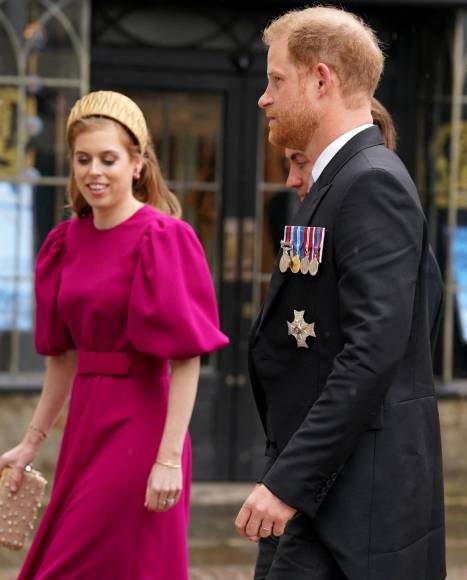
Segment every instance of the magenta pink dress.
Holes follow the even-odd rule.
[[[145,205],[126,221],[108,230],[96,230],[91,216],[62,223],[50,233],[38,256],[36,271],[36,349],[43,355],[57,355],[72,348],[78,351],[79,365],[72,392],[69,413],[57,466],[52,496],[19,577],[23,580],[184,580],[188,578],[187,539],[190,475],[190,444],[187,436],[183,454],[184,491],[180,501],[172,510],[162,513],[148,512],[144,506],[146,483],[157,453],[165,421],[168,393],[168,360],[193,357],[225,346],[228,340],[220,331],[213,285],[202,248],[191,227],[184,222],[164,215]]]

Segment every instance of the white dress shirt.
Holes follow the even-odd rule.
[[[311,171],[311,179],[315,182],[317,181],[322,172],[331,160],[344,145],[353,137],[364,130],[373,126],[372,124],[365,124],[348,131],[340,136],[329,144],[321,153],[318,157]]]

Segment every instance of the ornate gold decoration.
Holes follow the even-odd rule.
[[[433,141],[432,148],[436,172],[435,193],[436,206],[441,207],[447,207],[448,203],[449,187],[449,175],[450,171],[449,160],[449,154],[451,135],[451,123],[446,123],[438,127]],[[458,208],[467,208],[467,121],[461,121],[460,126],[460,139],[459,180],[457,186],[459,190],[459,195],[457,201]]]

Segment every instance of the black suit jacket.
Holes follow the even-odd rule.
[[[428,314],[430,326],[430,341],[432,356],[434,356],[438,339],[443,311],[444,303],[444,285],[438,263],[430,245],[429,252],[427,275],[428,309]]]
[[[324,226],[326,230],[322,263],[316,276],[280,272],[277,261],[265,303],[251,331],[249,357],[252,387],[268,441],[266,453],[271,458],[261,480],[274,494],[306,516],[350,580],[441,580],[445,575],[443,491],[439,421],[432,374],[428,288],[430,261],[426,224],[416,188],[400,159],[385,147],[376,126],[355,135],[331,160],[294,218],[294,225]],[[296,340],[287,333],[287,321],[293,321],[293,310],[304,310],[306,323],[314,322],[317,338],[307,338],[308,348],[298,348]]]

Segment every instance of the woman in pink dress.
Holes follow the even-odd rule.
[[[190,226],[176,217],[180,212],[179,203],[163,182],[142,113],[135,103],[120,93],[103,91],[83,96],[72,109],[67,126],[72,164],[70,194],[74,217],[52,229],[38,256],[36,268],[36,349],[48,358],[43,391],[23,442],[0,457],[0,470],[7,465],[15,466],[14,488],[20,487],[25,466],[32,461],[70,394],[69,411],[50,501],[18,579],[25,580],[184,580],[188,579],[187,536],[190,475],[190,445],[187,431],[197,389],[200,355],[227,345],[228,340],[220,331],[212,281],[200,243]]]

